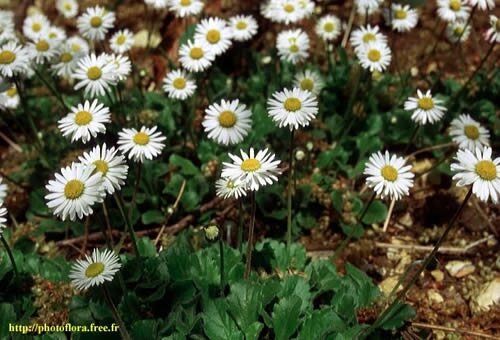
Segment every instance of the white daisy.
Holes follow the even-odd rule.
[[[449,22],[453,22],[457,20],[467,20],[468,17],[471,10],[467,4],[467,0],[438,0],[437,3],[438,7],[437,12],[440,17],[445,21]]]
[[[15,37],[15,30],[14,15],[12,11],[4,11],[0,10],[0,44],[10,40],[14,37]]]
[[[383,44],[387,44],[387,37],[381,33],[378,26],[373,26],[367,25],[366,27],[362,26],[352,31],[350,41],[352,46],[356,49],[364,46],[370,42],[375,42]]]
[[[489,20],[490,18],[490,26],[491,26],[487,31],[485,36],[487,41],[491,43],[499,43],[500,41],[500,22],[499,18],[494,15],[490,15]]]
[[[98,95],[102,96],[106,94],[106,91],[109,91],[111,85],[115,85],[116,79],[114,72],[116,67],[108,62],[108,57],[104,54],[97,56],[94,53],[81,59],[78,63],[77,69],[74,74],[74,78],[79,81],[75,84],[74,89],[77,90],[84,88],[85,94],[94,97]]]
[[[246,196],[246,191],[244,186],[240,181],[236,181],[226,178],[220,178],[215,182],[216,190],[216,195],[225,199],[232,198],[237,199],[241,197]]]
[[[363,68],[368,69],[372,72],[374,71],[383,72],[390,64],[392,58],[391,51],[388,45],[384,44],[385,43],[371,41],[364,45],[358,47],[355,51],[360,63]]]
[[[72,79],[78,63],[81,57],[81,54],[75,54],[69,44],[63,43],[59,48],[58,54],[55,59],[55,62],[51,65],[51,69],[53,73],[60,77],[68,79]]]
[[[123,54],[130,50],[133,44],[134,40],[134,38],[132,32],[127,29],[123,29],[123,30],[118,31],[111,37],[110,42],[110,47],[112,51],[118,54]]]
[[[169,2],[169,0],[144,0],[144,1],[147,5],[152,7],[155,9],[164,9],[168,6]]]
[[[238,15],[229,19],[229,26],[232,30],[231,35],[233,40],[240,41],[246,41],[251,39],[257,33],[258,27],[257,21],[255,20],[253,16],[249,15]]]
[[[0,76],[7,77],[9,78],[18,75],[27,73],[29,69],[29,56],[27,50],[21,46],[13,42],[9,42],[1,46],[0,47]]]
[[[298,0],[299,7],[303,12],[303,18],[307,18],[311,16],[314,12],[315,8],[315,4],[314,1],[310,0]]]
[[[202,125],[209,138],[222,145],[236,144],[242,141],[247,135],[251,127],[251,111],[247,109],[244,104],[240,104],[238,99],[231,101],[222,100],[220,104],[216,103],[209,106],[205,111],[205,116]]]
[[[380,151],[371,155],[365,167],[364,174],[368,176],[366,180],[367,185],[375,191],[382,198],[389,196],[390,199],[399,200],[401,197],[409,194],[409,190],[413,185],[413,179],[414,175],[410,170],[412,165],[405,165],[406,162],[404,158],[393,155],[391,156],[387,150],[384,155]]]
[[[228,27],[225,21],[219,18],[206,18],[196,25],[196,29],[194,37],[196,41],[200,41],[208,46],[216,56],[222,54],[229,49],[232,43],[231,40],[231,33],[232,31],[230,27]]]
[[[446,35],[448,40],[453,43],[463,42],[467,40],[470,34],[471,30],[471,25],[466,25],[466,22],[465,22],[461,20],[457,20],[457,21],[447,23],[446,30]]]
[[[495,0],[468,0],[469,5],[473,7],[477,6],[480,10],[491,10],[495,8]]]
[[[431,124],[440,121],[447,109],[440,105],[442,101],[433,97],[429,89],[425,94],[419,90],[417,90],[417,97],[409,97],[407,101],[404,104],[404,109],[407,111],[413,111],[411,118],[415,123],[423,125],[429,123]]]
[[[44,35],[49,28],[50,27],[50,23],[46,16],[42,14],[36,14],[26,17],[23,24],[23,33],[25,37],[31,40],[37,39],[41,36]]]
[[[118,147],[120,151],[127,155],[128,152],[128,158],[141,163],[146,159],[150,160],[160,155],[162,150],[165,146],[162,142],[167,138],[157,131],[157,127],[147,128],[143,126],[139,131],[134,128],[124,128],[119,134]]]
[[[300,29],[296,29],[294,30],[290,30],[284,31],[278,34],[277,39],[277,44],[278,54],[282,60],[285,60],[295,64],[306,59],[309,55],[309,51],[310,42],[309,38],[305,32]]]
[[[304,71],[300,72],[295,76],[294,81],[294,87],[300,88],[301,90],[310,92],[317,97],[325,85],[323,78],[318,72],[309,70]]]
[[[73,264],[69,275],[73,285],[80,290],[85,290],[94,286],[98,286],[107,281],[111,282],[113,280],[115,273],[119,271],[121,267],[120,259],[112,250],[106,249],[102,252],[96,248],[92,251],[92,256],[87,255],[84,260],[79,259],[76,263]]]
[[[341,31],[341,22],[339,18],[333,15],[327,15],[320,18],[316,25],[316,32],[323,40],[327,41],[331,41],[336,39],[340,35]]]
[[[56,3],[56,8],[59,12],[61,14],[66,18],[72,18],[76,16],[78,12],[78,2],[75,0],[57,0]]]
[[[369,15],[370,15],[378,11],[380,7],[383,2],[383,0],[355,0],[355,4],[357,11],[358,14],[362,16]]]
[[[453,180],[457,180],[457,187],[472,185],[472,191],[482,202],[487,202],[490,197],[494,204],[499,203],[500,191],[500,157],[492,160],[492,149],[486,145],[482,151],[478,147],[475,151],[475,154],[468,149],[458,150],[456,158],[457,162],[451,165],[451,170],[457,173],[453,176]]]
[[[490,135],[487,129],[483,127],[480,123],[471,118],[471,116],[467,114],[462,114],[457,118],[456,118],[451,122],[450,131],[450,135],[455,143],[457,143],[460,149],[468,149],[474,152],[478,147],[481,151],[484,146],[489,146],[489,139]]]
[[[113,66],[114,68],[112,72],[113,76],[114,76],[116,81],[124,81],[129,75],[131,71],[131,63],[128,56],[124,55],[116,54],[106,54],[107,62]]]
[[[50,62],[54,58],[58,52],[58,48],[61,43],[61,40],[50,40],[45,36],[43,35],[36,39],[32,42],[28,44],[27,49],[31,59],[37,64],[42,64],[46,62]]]
[[[104,8],[99,6],[95,6],[87,9],[85,13],[78,17],[77,22],[77,26],[81,35],[85,38],[90,40],[99,41],[104,39],[106,35],[110,28],[112,28],[115,21],[115,16],[114,12],[109,11]]]
[[[105,133],[106,129],[105,124],[111,122],[111,115],[109,109],[95,99],[91,103],[87,100],[83,105],[78,103],[78,106],[71,108],[71,112],[66,116],[59,120],[58,125],[64,137],[71,138],[71,142],[73,142],[81,139],[83,143],[87,143],[92,137],[96,137],[98,133]]]
[[[45,197],[47,201],[47,206],[52,209],[54,214],[64,220],[69,217],[70,221],[75,221],[77,217],[80,219],[93,213],[92,206],[93,204],[102,202],[104,194],[104,189],[102,175],[99,173],[95,173],[95,166],[87,166],[77,163],[72,163],[71,165],[61,169],[61,173],[55,173],[55,180],[50,180],[46,187],[49,192]]]
[[[94,165],[96,171],[100,172],[103,178],[103,184],[107,193],[111,195],[117,190],[120,190],[125,183],[125,179],[127,178],[128,169],[128,165],[126,164],[125,157],[119,154],[115,147],[107,148],[106,143],[101,146],[95,146],[89,153],[85,152],[79,159],[82,164],[89,165]]]
[[[7,195],[8,190],[8,186],[4,183],[2,183],[4,178],[0,177],[0,205],[3,204],[4,200]]]
[[[1,203],[0,206],[0,235],[2,234],[4,229],[6,228],[6,224],[7,220],[5,217],[7,214],[7,210],[4,206],[3,208]]]
[[[306,16],[306,13],[303,6],[301,6],[297,0],[271,0],[266,16],[269,19],[275,22],[284,23],[287,25],[291,23],[296,23],[301,20]]]
[[[183,70],[174,70],[165,75],[163,89],[168,94],[169,98],[184,100],[192,96],[196,90],[197,86],[194,80]]]
[[[46,38],[50,41],[54,41],[58,44],[66,40],[67,36],[65,30],[59,27],[55,26],[50,26],[47,32],[46,33]]]
[[[177,17],[184,17],[192,15],[196,15],[200,14],[205,4],[200,0],[170,0],[170,10],[174,12]]]
[[[10,88],[0,94],[1,97],[2,95],[2,105],[6,108],[11,109],[15,109],[19,106],[20,100],[19,93],[18,95],[17,89],[15,86],[11,86]]]
[[[289,127],[290,130],[297,129],[301,126],[303,127],[308,126],[310,122],[318,114],[318,105],[317,98],[311,92],[302,90],[299,88],[293,88],[292,90],[286,89],[274,93],[273,98],[269,98],[267,103],[268,109],[268,113],[276,124],[280,127]]]
[[[241,157],[231,154],[228,155],[232,159],[233,163],[224,162],[221,177],[236,181],[240,181],[243,185],[247,187],[247,190],[256,191],[262,186],[270,185],[277,181],[279,177],[277,177],[281,172],[278,166],[280,164],[280,160],[275,160],[275,155],[268,152],[268,149],[260,150],[256,155],[253,148],[250,148],[249,155],[240,149]]]
[[[211,66],[215,58],[214,54],[210,47],[203,43],[199,41],[189,41],[180,47],[179,54],[179,60],[182,66],[186,69],[192,72],[200,72],[205,70]]]
[[[87,42],[82,38],[78,36],[73,36],[66,41],[65,44],[71,47],[72,53],[84,56],[88,54],[89,52],[89,46]]]
[[[389,18],[389,11],[387,8],[384,14],[385,14],[385,20],[391,24],[393,30],[395,30],[398,32],[404,32],[409,31],[417,25],[418,21],[418,15],[417,10],[413,9],[408,5],[392,4],[391,10],[392,18]]]

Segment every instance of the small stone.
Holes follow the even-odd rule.
[[[483,285],[478,294],[471,302],[471,307],[474,312],[486,311],[490,309],[492,305],[500,303],[500,277],[496,277],[496,278],[489,282]]]
[[[474,272],[475,270],[475,266],[469,261],[451,261],[446,264],[446,269],[451,276],[459,278],[464,277]]]
[[[444,278],[444,273],[440,270],[434,270],[430,272],[433,277],[434,278],[436,282],[442,282]]]
[[[148,44],[148,39],[149,41],[149,46],[153,48],[155,48],[160,44],[162,39],[160,35],[158,33],[154,33],[150,34],[147,30],[143,29],[135,34],[133,46],[138,47],[146,48]]]
[[[434,303],[443,303],[444,301],[444,299],[442,295],[435,289],[431,289],[427,291],[427,295],[429,300]]]
[[[399,280],[399,276],[390,276],[379,283],[379,287],[385,296],[389,296],[389,295],[397,284],[398,280]],[[402,286],[400,286],[397,291],[400,291],[402,288]]]
[[[416,77],[419,73],[419,71],[417,67],[412,67],[410,71],[411,71],[411,75],[412,77]]]

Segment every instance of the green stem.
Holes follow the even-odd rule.
[[[105,237],[108,248],[112,249],[114,247],[113,242],[112,230],[107,207],[105,202],[104,200],[102,204],[104,219],[105,217],[106,227],[103,226],[103,233]],[[108,235],[108,237],[106,237],[106,232]]]
[[[134,209],[135,205],[136,198],[140,183],[141,179],[142,171],[142,162],[139,162],[137,166],[137,171],[133,194],[132,193],[132,198],[129,209],[128,214],[128,220],[131,221],[133,209]]]
[[[406,154],[409,150],[411,146],[415,140],[421,128],[421,125],[417,125],[413,131],[413,132],[405,148],[403,153]]]
[[[251,205],[251,219],[249,229],[249,233],[247,247],[246,263],[244,277],[246,279],[248,279],[250,275],[253,249],[254,236],[255,218],[256,210],[255,191],[251,191],[250,195]]]
[[[224,250],[223,235],[221,228],[219,228],[219,241],[220,261],[220,293],[222,298],[224,295],[225,288],[224,269]]]
[[[4,234],[0,234],[0,239],[2,243],[5,248],[12,265],[16,278],[19,278],[19,273],[14,259],[13,254],[8,244],[3,235]]]
[[[243,232],[244,228],[243,223],[244,219],[243,208],[243,202],[240,198],[239,201],[238,207],[239,221],[238,229],[237,242],[237,248],[241,254],[242,251],[243,237]]]
[[[294,130],[291,130],[290,135],[290,140],[289,161],[288,182],[287,205],[288,214],[287,217],[287,247],[290,248],[292,241],[292,206],[293,184],[293,167],[294,163],[293,160],[294,138]]]
[[[33,69],[36,75],[49,90],[56,98],[65,110],[69,109],[68,108],[61,95],[44,77],[40,71],[35,67]]]
[[[126,226],[131,238],[133,247],[135,251],[136,256],[140,256],[139,250],[137,244],[137,239],[133,228],[130,222],[130,221],[125,213],[123,202],[122,198],[115,192],[114,197],[117,204],[119,210],[126,225]]]
[[[103,289],[105,298],[108,304],[111,309],[113,316],[115,320],[118,324],[120,333],[123,339],[127,340],[131,340],[131,338],[126,328],[126,326],[123,320],[120,316],[118,311],[115,305],[112,300],[111,295],[105,283],[102,285]]]

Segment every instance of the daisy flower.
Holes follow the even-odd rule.
[[[11,86],[10,88],[0,94],[2,98],[2,106],[9,109],[16,109],[18,106],[20,102],[20,98],[18,94],[17,89],[15,86]]]
[[[50,28],[50,23],[46,16],[42,14],[36,14],[26,17],[23,24],[23,33],[25,37],[31,40],[36,40],[45,33]]]
[[[87,143],[92,137],[96,137],[98,133],[105,133],[106,129],[104,124],[111,122],[111,115],[109,109],[95,99],[91,103],[87,100],[85,103],[71,108],[71,112],[66,116],[59,120],[58,125],[64,137],[71,138],[71,142],[73,142],[81,139],[83,143]]]
[[[71,47],[66,42],[59,47],[59,52],[55,59],[55,62],[51,65],[51,69],[53,73],[60,77],[68,79],[72,79],[75,70],[77,66],[78,62],[81,57],[81,55],[74,53]]]
[[[3,204],[0,204],[0,236],[3,232],[3,228],[4,230],[6,227],[5,223],[6,225],[7,220],[5,217],[7,214],[7,210],[6,208],[1,206]]]
[[[180,47],[179,54],[179,60],[182,66],[186,69],[192,72],[199,72],[203,71],[211,66],[215,58],[214,54],[210,47],[205,44],[199,41],[189,41]]]
[[[75,0],[57,0],[56,3],[56,8],[59,12],[61,14],[66,18],[72,18],[76,16],[78,12],[78,2]]]
[[[389,65],[391,61],[392,57],[390,48],[386,44],[379,42],[373,42],[373,41],[359,47],[355,51],[360,63],[363,68],[368,69],[372,72],[374,71],[383,72]]]
[[[219,18],[208,18],[203,20],[196,26],[195,37],[194,35],[195,40],[200,41],[205,44],[207,44],[216,56],[221,54],[228,50],[231,45],[231,33],[232,31],[230,27],[228,27],[225,21]]]
[[[163,90],[168,94],[169,98],[184,100],[192,96],[196,90],[197,86],[194,80],[183,70],[173,70],[166,75],[163,81]]]
[[[445,21],[449,22],[453,22],[457,20],[467,20],[471,9],[467,4],[467,0],[438,0],[437,3],[438,7],[437,12],[440,18]]]
[[[104,39],[106,35],[110,28],[112,28],[115,21],[115,16],[114,12],[108,11],[105,8],[98,6],[87,9],[85,13],[78,17],[77,22],[77,26],[80,33],[83,37],[90,40],[99,41]]]
[[[88,54],[89,52],[89,46],[87,42],[85,40],[78,36],[74,36],[70,38],[64,43],[68,46],[70,46],[72,53],[84,56]]]
[[[308,52],[310,44],[309,38],[305,32],[300,29],[293,30],[284,31],[278,34],[277,39],[277,44],[278,54],[282,60],[285,60],[295,64],[306,59],[309,55],[309,52]]]
[[[130,50],[133,44],[134,40],[133,34],[127,29],[122,30],[118,31],[111,37],[110,42],[110,47],[114,53],[121,54],[123,54]]]
[[[373,14],[379,10],[380,6],[383,2],[383,0],[355,0],[355,4],[357,11],[358,14],[362,16],[369,15]]]
[[[128,152],[128,158],[141,163],[146,159],[150,160],[161,154],[161,152],[165,145],[162,143],[166,138],[161,133],[156,131],[158,127],[148,128],[143,126],[139,131],[134,128],[124,128],[119,134],[118,147],[120,151],[127,155]]]
[[[489,145],[489,139],[490,135],[487,129],[483,127],[480,123],[471,118],[471,116],[467,114],[462,114],[457,118],[456,118],[451,122],[450,131],[450,135],[452,138],[453,142],[457,143],[460,149],[467,149],[473,151],[477,148],[480,150]]]
[[[491,26],[487,31],[485,36],[487,41],[491,43],[499,43],[500,41],[500,20],[494,15],[490,15],[489,20],[490,18],[490,26]]]
[[[93,204],[102,202],[104,194],[104,189],[102,175],[95,172],[95,166],[87,166],[73,162],[71,165],[61,169],[61,173],[55,173],[55,180],[50,180],[46,187],[49,192],[45,197],[48,206],[56,216],[60,217],[64,221],[69,217],[70,221],[75,221],[77,217],[80,219],[93,213],[92,206]]]
[[[268,109],[268,113],[275,123],[280,127],[289,127],[290,130],[297,129],[301,126],[304,127],[308,125],[311,120],[315,117],[318,112],[318,105],[317,98],[311,92],[302,90],[299,88],[293,88],[292,90],[286,89],[274,93],[272,98],[269,98],[267,103]]]
[[[115,85],[116,81],[116,78],[114,74],[116,66],[108,62],[108,57],[104,54],[97,56],[93,53],[92,54],[81,59],[74,74],[74,78],[79,81],[75,84],[74,89],[77,90],[84,88],[85,94],[94,97],[98,95],[102,96],[106,94],[106,91],[109,91],[111,85]]]
[[[147,5],[152,7],[155,9],[164,9],[168,6],[169,0],[144,0],[144,1]]]
[[[240,41],[245,41],[249,40],[257,33],[258,27],[257,21],[255,20],[253,16],[249,15],[238,15],[229,19],[229,26],[232,30],[231,35],[233,40]]]
[[[350,42],[352,46],[356,49],[362,47],[371,42],[374,42],[383,44],[387,44],[387,37],[381,33],[378,26],[373,26],[367,25],[366,27],[362,26],[352,31]]]
[[[283,23],[287,25],[291,23],[296,23],[304,18],[306,14],[304,10],[304,7],[300,6],[299,1],[295,0],[271,0],[270,4],[266,12],[266,17],[274,22]]]
[[[106,249],[102,251],[95,248],[90,257],[88,254],[84,260],[79,259],[76,263],[73,264],[69,275],[73,285],[80,290],[85,290],[94,286],[98,286],[107,281],[112,281],[116,272],[120,270],[121,266],[119,258],[112,250]]]
[[[465,21],[459,20],[456,21],[447,23],[446,30],[446,35],[448,40],[453,43],[463,42],[467,40],[470,34],[471,30],[471,25],[466,25]]]
[[[315,5],[314,1],[310,0],[298,0],[297,2],[299,6],[299,7],[303,12],[303,18],[307,18],[311,16],[314,13]]]
[[[113,75],[116,81],[122,81],[127,78],[131,71],[131,63],[128,56],[117,54],[105,54],[108,63],[112,65],[114,68],[112,72]]]
[[[0,9],[0,44],[15,37],[15,29],[14,16],[12,12],[10,11],[1,11]]]
[[[244,185],[239,181],[234,181],[230,179],[226,178],[220,178],[215,182],[216,190],[216,195],[225,199],[233,198],[237,199],[241,197],[246,196],[246,191]]]
[[[27,50],[31,59],[33,59],[36,64],[42,64],[51,61],[55,57],[58,52],[58,48],[61,43],[61,40],[49,40],[46,36],[42,36],[27,45]]]
[[[368,176],[366,180],[367,185],[371,188],[382,198],[389,196],[390,199],[398,200],[404,196],[409,195],[409,190],[413,185],[413,179],[414,175],[410,170],[412,165],[406,165],[406,162],[404,158],[393,155],[391,156],[387,150],[384,155],[380,151],[371,155],[365,167],[364,174]]]
[[[407,111],[413,111],[411,119],[417,123],[423,125],[427,123],[434,123],[440,120],[443,116],[447,109],[440,105],[442,102],[441,100],[433,98],[430,89],[425,94],[419,90],[417,90],[417,97],[409,97],[407,101],[404,104],[404,109]]]
[[[238,99],[231,101],[222,100],[220,104],[216,103],[209,106],[205,111],[206,114],[202,123],[204,130],[208,133],[208,137],[220,144],[226,145],[239,143],[246,137],[251,127],[251,111],[247,109],[245,105],[239,103]]]
[[[295,76],[294,83],[294,87],[299,88],[304,91],[309,91],[315,96],[319,95],[325,84],[320,74],[315,71],[306,70],[299,73]]]
[[[85,165],[94,165],[97,172],[101,173],[103,180],[103,184],[106,192],[111,195],[117,190],[120,190],[125,183],[125,179],[127,178],[128,166],[125,161],[125,157],[119,154],[115,147],[108,148],[105,143],[101,146],[95,146],[89,153],[85,152],[83,155],[79,157],[80,162]]]
[[[0,205],[3,204],[4,200],[7,195],[8,190],[8,186],[4,183],[2,183],[4,178],[0,177]]]
[[[280,169],[278,167],[280,161],[275,159],[275,155],[269,152],[268,149],[260,150],[256,155],[253,148],[251,148],[248,154],[241,150],[240,149],[241,158],[235,155],[229,153],[229,157],[232,159],[233,163],[225,162],[224,161],[222,170],[221,177],[236,181],[240,181],[248,190],[255,191],[259,190],[260,186],[270,185],[278,180],[277,176],[281,173]]]
[[[50,26],[47,32],[46,33],[46,38],[50,41],[56,41],[58,45],[59,44],[67,38],[66,32],[61,28],[56,26]]]
[[[418,15],[416,10],[409,7],[409,5],[392,4],[392,18],[389,18],[389,10],[386,10],[385,15],[386,22],[390,22],[392,29],[398,32],[404,32],[409,31],[415,27],[418,22]]]
[[[476,6],[481,10],[493,10],[491,9],[495,8],[495,0],[468,0],[469,5],[473,7],[477,7]]]
[[[1,46],[0,47],[0,76],[7,77],[11,77],[28,72],[29,68],[29,57],[26,49],[19,45],[13,42],[9,42]]]
[[[205,4],[200,0],[170,0],[170,10],[174,12],[176,16],[181,18],[192,15],[196,15],[200,14]]]
[[[500,191],[500,157],[492,160],[492,149],[486,145],[482,151],[478,148],[473,152],[467,149],[462,150],[458,150],[456,158],[457,163],[451,164],[451,170],[456,173],[453,177],[453,180],[457,180],[457,187],[472,185],[472,191],[482,202],[487,202],[490,197],[494,204],[499,203]]]
[[[317,34],[325,41],[331,41],[336,39],[340,35],[341,31],[341,22],[339,18],[333,15],[326,15],[319,19],[315,29]]]

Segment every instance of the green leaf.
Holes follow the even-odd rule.
[[[158,328],[159,324],[158,320],[140,320],[135,322],[132,326],[131,332],[130,332],[133,339],[142,340],[158,339]]]
[[[16,314],[13,305],[8,303],[1,303],[0,306],[0,338],[3,339],[10,339],[9,324],[11,323],[15,324],[16,318]]]
[[[147,210],[141,217],[142,222],[144,225],[153,224],[160,224],[164,222],[165,218],[164,214],[161,211],[157,210]]]
[[[156,256],[156,248],[152,241],[147,237],[143,237],[138,239],[137,245],[140,255],[143,256],[147,257]]]
[[[229,308],[229,312],[233,315],[235,320],[238,324],[240,329],[244,332],[247,339],[249,338],[249,333],[254,335],[257,330],[261,330],[255,324],[258,320],[259,315],[263,307],[262,304],[262,288],[256,283],[244,281],[235,284],[231,286],[231,292],[227,299],[227,301]]]
[[[279,299],[285,298],[291,296],[297,296],[301,299],[302,303],[300,309],[302,313],[311,308],[311,303],[310,303],[312,295],[310,291],[310,287],[307,281],[303,277],[295,276],[287,276],[281,283],[282,288],[278,295]]]
[[[339,332],[345,329],[346,325],[334,311],[330,309],[323,309],[321,310],[315,310],[304,319],[302,326],[299,332],[298,340],[321,340],[325,339],[324,335],[328,332]]]
[[[393,308],[393,309],[387,316],[381,324],[381,328],[385,330],[390,330],[402,327],[405,321],[414,317],[415,317],[416,313],[414,309],[410,306],[406,304],[402,304],[398,302]]]
[[[286,340],[290,338],[296,331],[298,327],[299,323],[300,310],[302,303],[301,299],[297,296],[289,296],[289,297],[282,299],[274,306],[272,315],[273,325],[273,329],[275,336],[276,340]]]
[[[386,206],[383,202],[379,200],[374,200],[376,201],[373,201],[365,215],[362,221],[366,224],[370,224],[379,223],[384,221],[387,215],[388,210]]]
[[[200,170],[195,166],[194,165],[191,161],[176,154],[172,154],[169,159],[170,166],[171,165],[172,165],[180,167],[182,175],[187,176],[191,175],[192,176],[196,175],[201,174]]]
[[[227,311],[227,305],[224,300],[217,299],[219,300],[208,300],[204,306],[203,315],[203,328],[207,337],[214,340],[226,339],[229,340],[241,340],[245,338],[239,330],[236,324]]]

